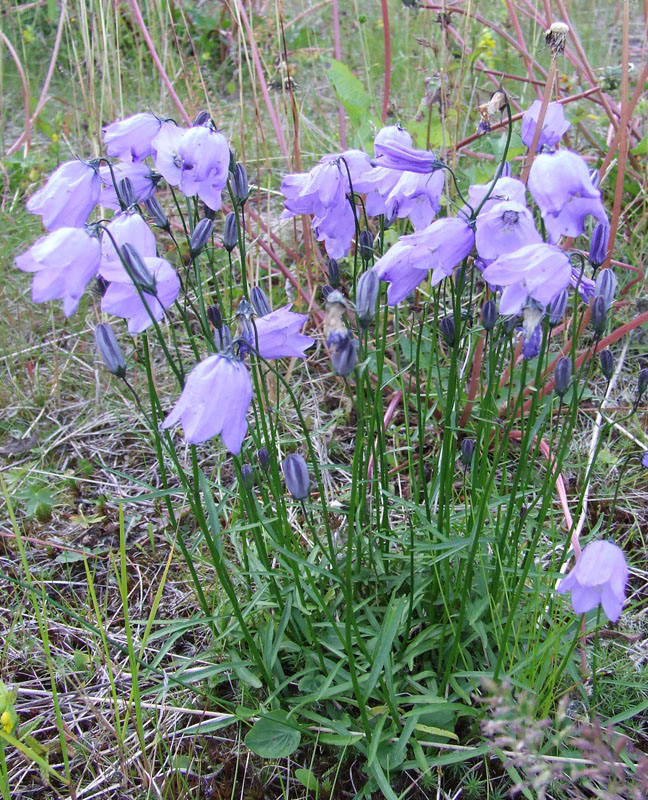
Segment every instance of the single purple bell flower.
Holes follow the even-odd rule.
[[[44,302],[55,299],[63,300],[64,313],[68,318],[76,311],[81,297],[87,285],[98,273],[101,253],[99,239],[86,228],[63,227],[37,240],[28,251],[17,257],[15,263],[20,270],[34,273],[32,284],[32,301],[37,302]]]
[[[45,185],[28,199],[26,205],[28,212],[42,216],[43,226],[48,230],[53,231],[65,227],[83,227],[98,201],[101,187],[101,180],[95,165],[87,162],[75,160],[64,163],[54,171]]]
[[[373,266],[379,279],[390,283],[388,294],[388,305],[395,305],[409,295],[425,278],[427,270],[432,269],[432,286],[452,274],[453,269],[471,252],[474,244],[474,234],[471,228],[463,218],[459,217],[438,219],[423,230],[403,237],[383,256]]]
[[[155,236],[143,218],[135,211],[117,214],[107,225],[101,237],[101,264],[99,272],[102,277],[108,280],[122,280],[124,273],[120,256],[114,246],[121,248],[126,244],[132,245],[142,257],[156,257],[156,245]]]
[[[573,609],[576,614],[583,614],[595,608],[600,604],[611,622],[618,621],[625,599],[625,590],[629,575],[627,564],[623,551],[616,545],[607,541],[593,541],[585,547],[572,570],[557,586],[558,594],[570,591]]]
[[[308,318],[306,314],[300,314],[290,311],[292,303],[255,319],[253,325],[258,346],[258,352],[261,357],[268,360],[287,357],[305,358],[305,350],[311,347],[314,343],[314,338],[300,333]]]
[[[607,223],[607,217],[601,201],[601,192],[592,185],[586,163],[579,155],[567,150],[560,150],[552,154],[540,154],[534,160],[529,175],[528,187],[541,212],[551,242],[555,243],[563,236],[575,238],[585,232],[585,220],[590,213],[601,223]]]
[[[196,195],[213,210],[219,210],[222,201],[221,194],[227,183],[230,154],[229,146],[223,134],[205,126],[194,126],[183,133],[178,146],[178,155],[181,161],[181,173],[179,186],[184,195],[189,197]]]
[[[111,157],[116,157],[123,161],[130,161],[139,162],[153,153],[152,141],[158,133],[163,121],[151,113],[142,112],[131,116],[123,120],[112,123],[104,128],[104,142],[106,146],[106,154]]]
[[[488,260],[493,260],[501,255],[512,252],[526,245],[542,242],[541,237],[535,228],[533,217],[530,211],[523,205],[515,201],[503,201],[490,206],[488,210],[479,214],[476,223],[476,249],[481,257]]]
[[[102,185],[99,201],[102,206],[119,211],[121,207],[113,181],[113,174],[119,188],[121,181],[126,178],[130,181],[133,191],[134,201],[138,203],[144,203],[154,195],[158,179],[147,164],[124,162],[112,165],[112,170],[107,166],[102,166],[99,171]],[[121,199],[126,200],[122,195]]]
[[[432,173],[442,168],[443,164],[432,151],[418,150],[397,137],[389,136],[379,141],[375,141],[374,145],[375,153],[374,166],[422,174]]]
[[[188,129],[180,127],[172,121],[166,121],[161,126],[159,131],[151,143],[156,170],[162,175],[169,185],[175,187],[179,186],[182,175],[182,160],[180,154],[180,144],[184,134]]]
[[[565,119],[563,105],[557,102],[551,102],[547,105],[542,129],[538,142],[536,152],[540,152],[543,147],[554,148],[572,124]],[[523,115],[521,130],[521,140],[529,148],[531,148],[542,103],[537,99]]]
[[[500,302],[500,314],[519,314],[529,297],[536,301],[543,307],[548,305],[569,283],[571,275],[571,266],[568,256],[558,247],[542,243],[538,243],[524,246],[512,253],[503,255],[486,267],[483,273],[484,278],[490,285],[505,286]]]
[[[101,301],[102,311],[128,320],[128,331],[133,335],[147,329],[153,322],[154,318],[157,322],[163,318],[165,309],[174,303],[180,290],[180,280],[172,266],[166,261],[160,258],[145,257],[141,259],[154,281],[156,292],[155,296],[144,290],[145,305],[135,284],[123,268],[113,262],[109,268],[102,267],[103,275],[110,283]]]
[[[246,417],[252,398],[252,384],[248,369],[241,361],[216,353],[202,361],[188,374],[185,386],[174,408],[162,423],[162,428],[166,429],[181,421],[186,441],[191,444],[198,444],[220,434],[228,451],[235,455],[239,454],[248,427]]]
[[[607,222],[603,223],[599,222],[595,227],[592,234],[589,253],[589,260],[593,267],[599,267],[605,262],[608,248],[610,228]]]

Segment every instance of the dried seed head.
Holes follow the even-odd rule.
[[[564,53],[568,34],[570,29],[568,25],[561,21],[554,21],[545,34],[545,42],[550,47],[552,55],[554,59],[560,54]]]

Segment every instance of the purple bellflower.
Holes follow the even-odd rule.
[[[555,147],[565,133],[572,125],[565,119],[563,105],[557,102],[550,102],[547,106],[541,132],[538,140],[536,152],[540,151],[545,146],[549,148]],[[537,99],[523,115],[521,130],[521,140],[530,149],[535,133],[539,114],[541,107],[541,101]]]
[[[179,153],[181,140],[187,129],[180,127],[172,121],[166,121],[161,126],[159,131],[152,141],[153,155],[156,169],[164,178],[170,186],[177,187],[180,183],[182,175],[182,161]]]
[[[145,304],[137,288],[121,263],[113,262],[102,266],[101,271],[102,276],[109,284],[101,301],[101,307],[104,312],[127,319],[129,333],[136,334],[146,329],[153,323],[153,319],[159,321],[164,316],[164,312],[177,298],[180,288],[180,280],[172,266],[164,259],[153,257],[143,257],[142,261],[155,282],[156,295],[143,291]]]
[[[184,195],[188,197],[197,195],[211,210],[218,210],[222,202],[221,194],[227,183],[230,154],[229,146],[224,135],[208,126],[195,126],[184,132],[179,142],[178,153],[182,166],[179,186]]]
[[[106,147],[106,154],[111,157],[116,157],[123,161],[130,161],[139,162],[153,153],[152,141],[159,132],[163,121],[151,113],[142,112],[131,116],[123,120],[114,122],[104,128],[104,140]]]
[[[585,232],[585,218],[591,214],[601,223],[607,223],[607,217],[601,201],[601,192],[593,186],[586,163],[579,155],[567,150],[560,150],[552,154],[540,154],[534,160],[529,175],[528,187],[541,212],[551,242],[555,243],[563,236],[575,238]]]
[[[374,166],[422,174],[428,174],[440,169],[443,165],[433,152],[421,150],[412,147],[411,140],[408,141],[396,136],[386,136],[380,140],[377,136],[374,144],[375,158],[373,162]]]
[[[154,195],[157,181],[154,173],[146,164],[138,163],[123,162],[112,165],[112,174],[108,166],[101,167],[99,173],[103,184],[100,195],[100,205],[118,211],[121,207],[113,181],[113,174],[118,188],[122,179],[127,178],[131,183],[135,202],[142,203],[148,200]]]
[[[465,220],[460,217],[438,219],[423,230],[403,237],[383,256],[376,262],[374,269],[379,279],[390,283],[388,291],[388,305],[395,305],[406,297],[425,279],[427,270],[432,269],[432,286],[451,275],[453,269],[470,253],[474,245],[474,233]]]
[[[100,240],[85,228],[63,227],[37,240],[28,251],[16,258],[16,266],[23,271],[35,273],[32,283],[32,298],[34,302],[43,302],[55,299],[63,300],[64,313],[68,318],[76,311],[81,297],[89,281],[96,276],[100,262]]]
[[[185,386],[174,408],[162,423],[162,428],[166,429],[181,421],[186,441],[191,444],[198,444],[220,434],[226,447],[231,454],[238,455],[248,428],[246,417],[252,398],[252,384],[248,369],[240,360],[223,354],[215,354],[201,361],[188,375]]]
[[[530,298],[545,307],[569,284],[572,270],[569,258],[559,247],[542,243],[535,243],[523,247],[511,253],[500,256],[483,271],[484,279],[492,286],[505,286],[500,302],[500,314],[519,314]]]
[[[285,209],[281,216],[284,220],[300,214],[313,215],[312,227],[316,234],[318,241],[323,241],[329,257],[336,259],[343,257],[348,253],[355,231],[355,216],[348,197],[351,191],[350,177],[355,192],[355,184],[371,166],[368,154],[358,150],[349,150],[337,155],[327,155],[308,173],[291,174],[284,176],[281,187],[281,191],[285,199]]]
[[[101,242],[101,264],[99,272],[104,278],[111,280],[125,280],[120,257],[115,248],[115,244],[120,248],[125,244],[131,244],[142,257],[156,257],[156,245],[155,236],[143,218],[136,212],[132,211],[116,214],[106,226],[107,232],[102,233]],[[121,271],[118,277],[109,278],[104,274],[104,267],[108,268],[116,264]],[[114,275],[114,270],[110,273]]]
[[[525,206],[513,200],[499,202],[490,206],[488,210],[479,214],[476,223],[476,248],[478,253],[483,259],[492,260],[503,254],[510,253],[526,245],[538,243],[542,241],[540,236],[535,228],[532,214]]]
[[[265,359],[273,359],[287,357],[294,357],[305,358],[305,350],[314,345],[314,339],[301,333],[300,332],[307,320],[307,315],[290,312],[291,303],[283,307],[255,319],[253,324],[256,334],[259,355]]]
[[[45,228],[51,231],[66,227],[80,227],[84,225],[98,201],[101,187],[101,180],[94,164],[82,161],[69,161],[58,167],[50,177],[45,185],[27,200],[26,207],[30,213],[42,216],[42,222]]]
[[[503,201],[513,201],[521,205],[526,205],[526,188],[522,182],[517,179],[509,177],[500,177],[496,182],[494,187],[487,200],[480,210],[480,215],[486,213],[495,205]],[[477,208],[490,189],[490,183],[488,184],[477,184],[470,186],[468,192],[470,202],[473,208]]]
[[[613,622],[618,621],[625,599],[625,590],[629,573],[624,553],[618,546],[610,542],[602,540],[589,543],[582,552],[571,572],[557,585],[558,594],[570,591],[573,609],[576,614],[584,614],[601,604],[608,618]]]

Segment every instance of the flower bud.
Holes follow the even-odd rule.
[[[450,347],[454,346],[456,339],[456,331],[454,317],[450,315],[443,318],[439,324],[439,329],[443,338]]]
[[[642,398],[645,392],[648,387],[648,368],[645,368],[640,371],[638,378],[636,394],[636,404],[638,405]]]
[[[550,326],[554,327],[561,323],[566,311],[569,298],[568,292],[565,288],[554,298],[549,307],[549,322]]]
[[[353,372],[357,362],[357,343],[348,330],[344,333],[335,333],[328,337],[327,342],[330,349],[331,359],[332,365],[336,373],[342,377],[346,377]]]
[[[472,464],[476,443],[473,438],[464,438],[461,443],[461,460],[464,467],[469,470]]]
[[[325,284],[324,286],[323,284],[321,291],[324,301],[327,301],[329,295],[335,291],[336,291],[331,285]]]
[[[238,234],[236,217],[235,213],[231,212],[226,216],[223,240],[223,244],[227,251],[230,252],[238,245]]]
[[[482,324],[485,330],[490,332],[495,326],[497,319],[498,313],[496,304],[494,300],[490,299],[483,304],[481,312]]]
[[[337,288],[339,285],[340,277],[339,266],[337,260],[330,258],[328,261],[328,271],[327,269],[330,284],[332,288]]]
[[[232,334],[230,328],[224,325],[223,325],[215,331],[214,338],[218,351],[225,353],[231,350],[233,343]]]
[[[237,162],[232,173],[231,183],[232,193],[235,200],[239,205],[243,206],[249,196],[249,188],[247,172],[243,164]]]
[[[262,446],[256,453],[257,460],[261,468],[265,471],[269,470],[270,464],[270,459],[269,454],[266,448]]]
[[[168,219],[163,210],[161,205],[156,197],[150,197],[144,204],[155,225],[160,228],[168,232],[170,229],[170,224]]]
[[[211,323],[217,330],[221,328],[222,324],[222,315],[219,307],[217,304],[213,304],[206,309],[206,313],[208,318]]]
[[[512,171],[510,162],[506,161],[503,165],[499,177],[511,177]]]
[[[591,310],[591,318],[592,326],[598,339],[601,337],[605,329],[607,321],[607,309],[604,297],[598,296],[593,299]]]
[[[572,373],[572,362],[570,358],[566,357],[561,357],[556,364],[554,372],[554,388],[557,395],[562,399],[566,393],[570,384]]]
[[[613,300],[616,293],[617,285],[616,277],[612,269],[608,268],[600,271],[597,277],[595,287],[595,297],[600,297],[604,298],[606,311],[610,309]]]
[[[298,500],[304,500],[309,494],[310,484],[307,464],[304,459],[300,454],[290,454],[282,461],[282,471],[284,476],[286,487],[292,496]]]
[[[600,352],[599,355],[601,370],[608,381],[611,379],[614,371],[614,357],[612,353],[608,348]]]
[[[373,252],[374,238],[369,230],[364,230],[359,233],[358,240],[358,249],[363,262],[367,263],[373,259]]]
[[[128,177],[125,177],[119,181],[119,199],[124,208],[130,208],[134,205],[136,201],[132,183]]]
[[[254,484],[254,476],[252,468],[249,464],[243,464],[240,469],[240,481],[243,487],[249,490],[253,488]]]
[[[195,258],[205,246],[209,240],[211,236],[213,228],[213,221],[208,218],[202,218],[195,227],[190,240],[190,245],[191,257]]]
[[[591,240],[589,254],[590,263],[595,267],[601,266],[605,261],[608,249],[610,229],[608,223],[598,223],[594,229]]]
[[[155,279],[144,262],[142,258],[134,246],[127,242],[122,245],[120,251],[130,277],[143,291],[156,296],[156,284]]]
[[[272,310],[266,294],[261,287],[255,286],[250,292],[250,300],[255,313],[259,318],[270,314]]]
[[[96,345],[100,356],[106,367],[110,372],[120,378],[124,378],[126,374],[126,369],[125,360],[112,328],[109,324],[101,323],[96,326],[94,334]]]
[[[205,110],[201,110],[203,111],[198,112],[194,119],[193,123],[193,127],[210,125],[211,119],[209,112]]]
[[[358,280],[356,290],[356,314],[361,327],[366,328],[374,317],[380,287],[378,278],[374,270],[372,269],[363,273]]]
[[[99,275],[95,278],[95,285],[94,290],[100,297],[104,296],[110,284],[109,282]]]

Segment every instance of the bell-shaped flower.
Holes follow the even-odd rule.
[[[563,236],[575,238],[585,232],[585,220],[590,213],[601,223],[607,223],[607,217],[601,201],[601,193],[592,183],[586,162],[579,155],[567,150],[560,150],[551,154],[540,154],[534,160],[529,175],[528,187],[541,212],[551,242],[555,243]]]
[[[186,441],[191,444],[198,444],[220,434],[229,452],[238,455],[248,428],[246,418],[252,397],[252,384],[248,369],[240,360],[219,353],[208,357],[202,361],[189,373],[183,390],[174,408],[162,423],[162,428],[166,429],[181,421]]]
[[[224,135],[210,127],[198,125],[186,130],[178,143],[178,153],[181,163],[180,189],[186,197],[197,196],[212,210],[219,210],[222,201],[221,194],[227,183],[230,154],[228,142]]]
[[[563,105],[557,102],[550,102],[546,108],[542,129],[537,144],[536,152],[540,151],[545,146],[549,148],[555,147],[565,133],[572,125],[565,119]],[[530,149],[535,133],[539,114],[542,103],[537,99],[523,115],[521,130],[521,140]]]
[[[443,165],[433,152],[421,150],[412,147],[411,138],[409,142],[397,136],[386,136],[382,139],[374,142],[375,157],[373,162],[375,166],[380,167],[423,174],[428,174],[441,169]]]
[[[515,201],[508,200],[499,202],[490,206],[488,210],[479,214],[476,223],[476,248],[478,253],[483,259],[492,260],[503,254],[510,253],[526,245],[542,242],[541,237],[535,228],[533,217],[530,211],[523,205]]]
[[[583,614],[595,608],[600,604],[608,617],[613,622],[618,621],[625,599],[625,590],[629,573],[624,553],[618,546],[605,540],[591,542],[585,547],[572,570],[557,586],[558,594],[570,591],[573,609],[576,614]]]
[[[100,195],[100,205],[118,211],[122,208],[115,189],[115,181],[119,190],[121,180],[127,178],[130,182],[133,192],[133,201],[137,203],[144,203],[154,195],[158,178],[147,165],[142,163],[121,162],[113,165],[101,167],[99,171],[102,183],[102,187]]]
[[[538,243],[525,246],[511,253],[500,256],[483,270],[483,277],[492,286],[505,286],[500,302],[500,314],[519,314],[529,297],[546,307],[570,282],[572,270],[568,256],[558,247],[543,243]]]
[[[494,206],[503,201],[513,201],[521,205],[526,205],[526,187],[520,180],[506,176],[508,177],[501,177],[496,181],[494,186],[486,201],[480,210],[480,214],[484,214]],[[473,209],[477,208],[489,191],[491,183],[471,185],[468,190],[469,199]],[[462,213],[467,213],[465,208]]]
[[[104,142],[106,146],[106,154],[111,157],[116,157],[123,161],[130,161],[139,162],[153,153],[152,141],[159,132],[163,122],[156,116],[150,113],[142,112],[104,127]]]
[[[113,268],[115,264],[121,269],[121,259],[116,249],[126,244],[132,245],[142,257],[156,257],[156,243],[154,234],[140,214],[134,211],[130,211],[115,215],[108,224],[101,237],[101,264],[99,272],[102,277],[109,279],[104,273],[104,265],[108,270],[108,264]],[[121,280],[121,278],[110,278]]]
[[[187,129],[180,127],[172,121],[166,121],[161,126],[159,131],[151,143],[156,170],[161,174],[170,186],[177,187],[180,183],[182,175],[182,161],[179,151],[182,138]]]
[[[470,253],[474,245],[474,234],[472,229],[462,217],[438,219],[423,230],[403,237],[383,256],[373,265],[377,275],[381,280],[391,283],[388,290],[388,305],[395,305],[409,295],[417,285],[425,279],[427,270],[432,269],[432,286],[451,275],[453,269]]]
[[[99,239],[85,228],[63,227],[37,240],[28,251],[16,258],[16,266],[23,271],[34,273],[32,284],[32,298],[34,302],[44,302],[55,299],[63,300],[64,312],[67,317],[71,316],[77,309],[81,297],[89,281],[96,276],[100,262],[100,248]]]
[[[164,315],[165,310],[176,300],[180,289],[180,280],[172,266],[164,259],[153,257],[143,257],[142,260],[155,285],[156,293],[152,294],[137,287],[132,278],[120,263],[112,262],[102,265],[101,272],[104,279],[110,281],[101,301],[102,311],[128,320],[128,329],[131,334],[139,333],[153,324],[153,320],[159,321]]]
[[[80,227],[84,225],[98,201],[101,187],[101,180],[94,164],[78,160],[66,162],[57,168],[44,186],[28,199],[26,207],[30,213],[40,215],[45,228],[52,231],[65,227]]]
[[[314,339],[300,332],[307,320],[307,315],[295,313],[290,311],[292,303],[262,316],[257,317],[253,323],[257,345],[257,350],[260,356],[265,359],[274,359],[286,357],[294,357],[305,358],[305,350],[314,345]],[[254,346],[254,340],[250,343]]]

